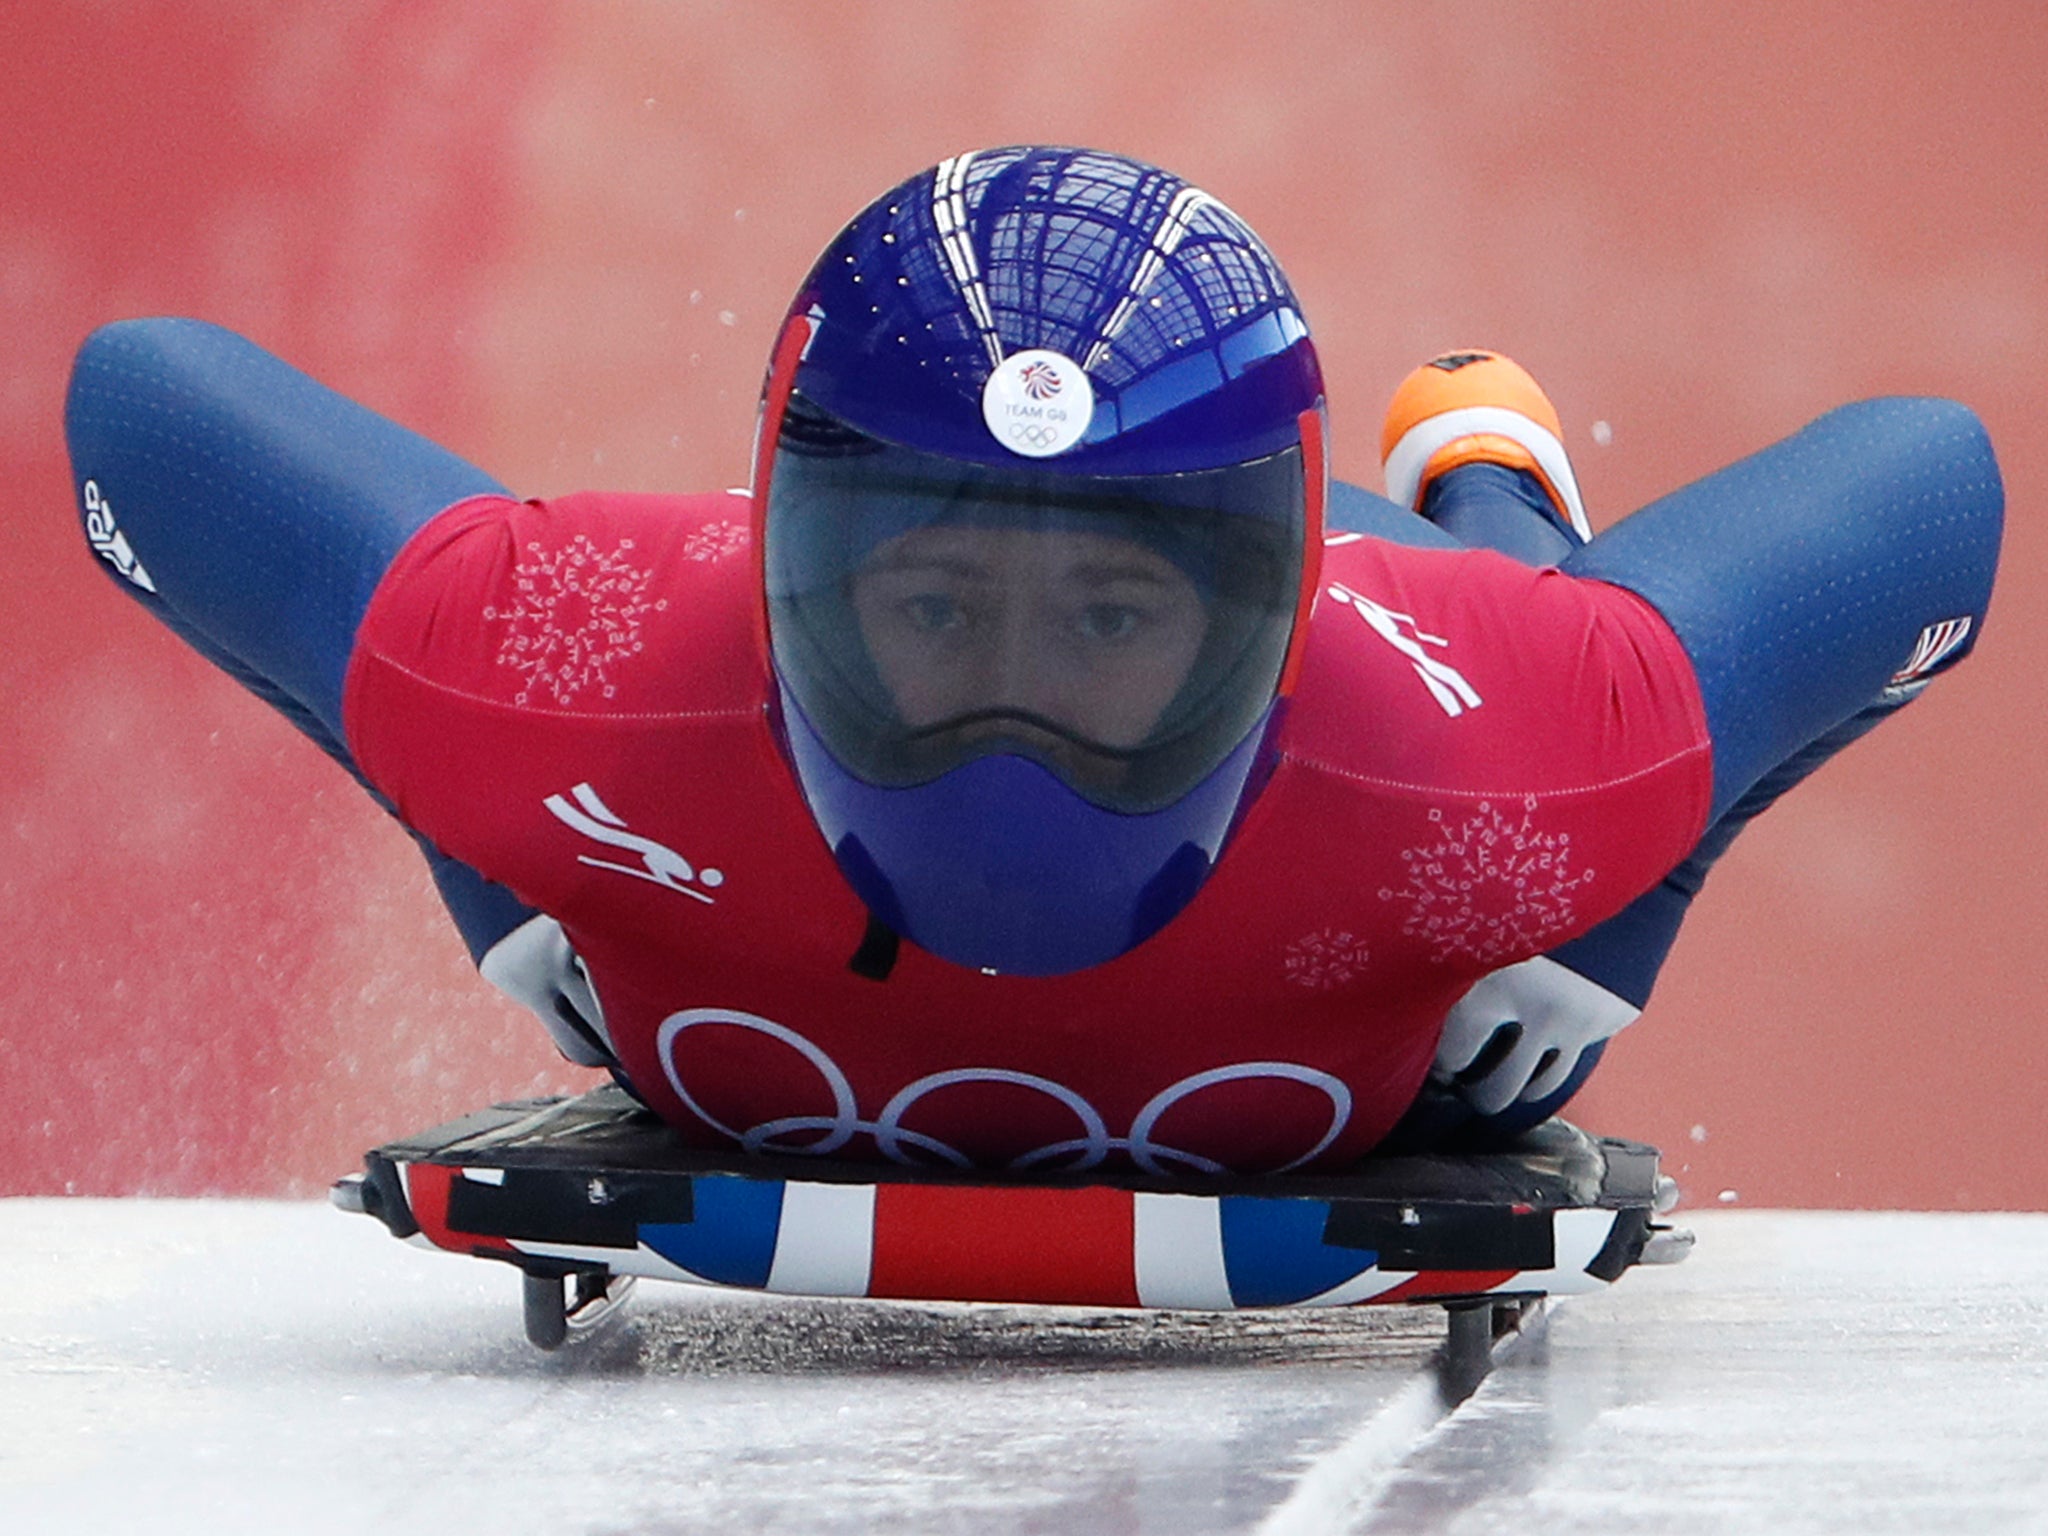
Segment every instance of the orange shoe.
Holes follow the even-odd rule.
[[[1452,468],[1475,462],[1495,463],[1531,473],[1543,486],[1556,509],[1583,543],[1592,537],[1572,467],[1561,440],[1561,427],[1554,407],[1527,371],[1499,353],[1475,349],[1444,354],[1414,370],[1395,391],[1384,423],[1381,448],[1388,498],[1419,512],[1429,484]]]

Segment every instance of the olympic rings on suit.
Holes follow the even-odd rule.
[[[1272,1172],[1286,1172],[1312,1161],[1341,1135],[1351,1116],[1352,1096],[1347,1084],[1332,1074],[1303,1064],[1274,1061],[1240,1062],[1189,1075],[1158,1092],[1139,1111],[1125,1136],[1112,1135],[1104,1117],[1082,1094],[1052,1079],[1003,1067],[952,1068],[920,1077],[896,1092],[873,1120],[863,1117],[847,1076],[828,1053],[793,1028],[742,1010],[700,1007],[674,1013],[660,1025],[656,1045],[663,1070],[676,1097],[705,1125],[739,1144],[747,1152],[830,1156],[860,1135],[869,1135],[882,1156],[905,1166],[920,1166],[911,1150],[960,1169],[973,1168],[973,1160],[957,1147],[902,1123],[919,1101],[935,1091],[966,1084],[999,1084],[1026,1088],[1055,1101],[1076,1118],[1078,1135],[1018,1154],[1007,1166],[1012,1171],[1084,1172],[1102,1165],[1112,1152],[1124,1152],[1141,1171],[1159,1176],[1174,1171],[1220,1174],[1233,1171],[1210,1157],[1157,1142],[1153,1133],[1165,1113],[1206,1090],[1226,1083],[1257,1080],[1292,1081],[1321,1091],[1331,1102],[1330,1123],[1312,1147]],[[832,1114],[773,1117],[742,1129],[724,1123],[706,1109],[686,1086],[675,1060],[675,1041],[689,1029],[720,1023],[764,1036],[796,1051],[820,1076],[832,1097]]]

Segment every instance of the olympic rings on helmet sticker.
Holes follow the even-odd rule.
[[[749,1152],[829,1156],[842,1150],[858,1135],[868,1135],[884,1158],[908,1166],[930,1166],[933,1161],[964,1169],[976,1166],[965,1152],[934,1136],[907,1127],[903,1121],[926,1095],[961,1085],[1004,1085],[1025,1088],[1053,1100],[1074,1117],[1077,1135],[1019,1153],[1007,1166],[1012,1171],[1084,1172],[1102,1165],[1112,1152],[1124,1152],[1141,1171],[1159,1176],[1179,1172],[1222,1174],[1234,1171],[1211,1157],[1158,1142],[1154,1133],[1165,1114],[1208,1090],[1231,1082],[1290,1081],[1320,1091],[1330,1101],[1330,1122],[1313,1145],[1272,1172],[1290,1171],[1314,1160],[1340,1136],[1350,1120],[1353,1103],[1348,1085],[1332,1074],[1303,1064],[1274,1061],[1239,1062],[1183,1077],[1154,1095],[1135,1116],[1126,1135],[1113,1135],[1104,1117],[1082,1094],[1050,1078],[1004,1068],[969,1066],[925,1075],[899,1089],[872,1120],[863,1115],[846,1074],[826,1051],[795,1029],[740,1009],[698,1008],[672,1013],[657,1031],[657,1052],[671,1091],[703,1123]],[[676,1042],[688,1029],[723,1024],[763,1036],[795,1051],[822,1079],[833,1103],[830,1115],[790,1115],[766,1119],[744,1129],[727,1124],[708,1111],[690,1091],[676,1062]]]
[[[1050,426],[1038,423],[1008,423],[1005,428],[1006,435],[1011,441],[1040,452],[1050,451],[1059,434]]]

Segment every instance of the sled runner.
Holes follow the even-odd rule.
[[[1338,1175],[1172,1179],[1097,1171],[999,1182],[983,1174],[707,1152],[681,1147],[665,1126],[614,1086],[572,1097],[505,1103],[369,1152],[365,1171],[335,1185],[335,1204],[378,1217],[396,1236],[515,1265],[525,1276],[526,1330],[533,1344],[550,1350],[610,1312],[635,1276],[802,1295],[1200,1309],[1438,1302],[1452,1309],[1452,1351],[1484,1349],[1530,1298],[1601,1289],[1633,1265],[1682,1259],[1692,1237],[1655,1221],[1675,1193],[1652,1148],[1548,1121],[1504,1153],[1374,1158]]]

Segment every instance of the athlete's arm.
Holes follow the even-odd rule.
[[[1744,826],[1828,758],[1901,707],[1910,695],[1883,697],[1758,780],[1708,830],[1685,860],[1617,915],[1547,954],[1484,976],[1448,1015],[1432,1072],[1436,1083],[1502,1131],[1518,1130],[1556,1113],[1589,1077],[1610,1039],[1640,1016],[1706,874]]]
[[[364,608],[397,551],[422,524],[455,501],[503,489],[474,465],[328,389],[255,345],[217,326],[184,319],[143,319],[108,325],[80,347],[67,397],[66,430],[85,537],[116,584],[209,659],[269,703],[360,781],[342,726],[342,683]],[[534,915],[516,897],[420,839],[442,896],[477,961]]]

